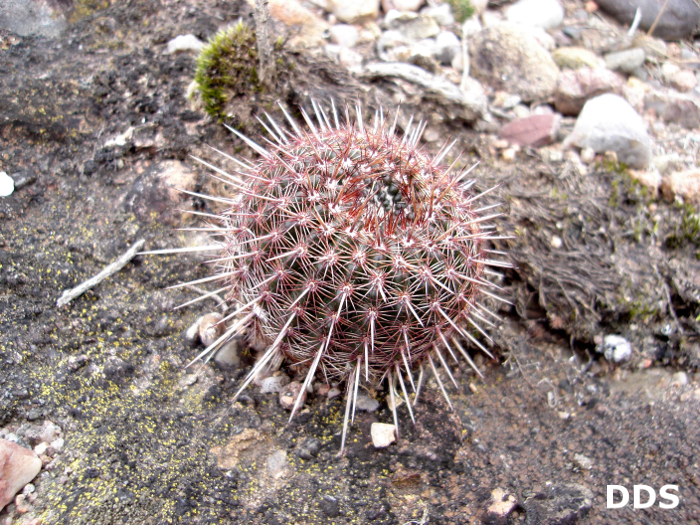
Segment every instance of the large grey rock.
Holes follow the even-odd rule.
[[[669,40],[685,39],[689,37],[700,20],[700,9],[693,0],[670,0],[665,4],[666,0],[598,0],[597,3],[601,9],[622,23],[628,25],[633,21],[637,8],[641,9],[642,15],[639,27],[643,30],[649,30],[663,7],[663,12],[655,28],[653,36]]]
[[[471,47],[471,71],[474,76],[495,88],[518,94],[525,102],[548,99],[554,92],[559,74],[559,70],[549,52],[545,50],[530,33],[515,24],[503,23],[493,27],[488,27],[475,36]]]
[[[506,18],[509,22],[546,29],[554,29],[562,24],[564,17],[564,10],[561,4],[558,0],[519,0],[506,8],[505,13]]]
[[[614,151],[619,161],[633,168],[644,168],[648,166],[651,160],[651,139],[646,130],[644,121],[629,103],[620,96],[612,94],[603,94],[586,102],[576,122],[573,132],[567,139],[565,145],[574,145],[582,148],[590,148],[599,153]]]
[[[49,0],[0,0],[0,29],[7,29],[21,36],[27,36],[34,35],[39,36],[56,37],[66,28],[66,21],[59,2],[53,2]]]

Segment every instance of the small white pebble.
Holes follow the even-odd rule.
[[[379,407],[379,402],[375,399],[365,395],[357,395],[356,409],[362,411],[372,412],[376,411]]]
[[[6,172],[2,171],[0,174],[0,196],[5,197],[9,196],[13,193],[14,189],[14,181]]]
[[[34,447],[34,452],[38,455],[40,455],[45,454],[48,447],[48,443],[42,442],[40,443]]]
[[[180,35],[170,40],[167,44],[166,54],[170,54],[188,51],[193,51],[199,53],[206,44],[190,33],[186,35]]]
[[[584,470],[591,470],[593,467],[592,462],[589,458],[582,454],[574,454],[574,463],[580,468]]]
[[[508,162],[512,162],[515,160],[517,152],[517,148],[511,147],[506,149],[502,152],[502,157],[504,161]]]
[[[327,394],[328,399],[332,399],[340,395],[341,395],[341,390],[336,387],[334,387],[329,390]]]
[[[371,435],[373,444],[375,448],[385,448],[395,442],[396,438],[395,436],[396,426],[392,424],[387,424],[375,422],[371,426]]]
[[[586,148],[581,151],[580,158],[583,163],[588,164],[592,163],[594,161],[595,157],[595,151],[591,148]]]
[[[261,393],[278,393],[282,391],[290,382],[290,378],[285,375],[276,376],[268,377],[262,380],[260,385],[261,389]]]
[[[562,239],[559,236],[555,235],[550,239],[550,244],[553,248],[558,249],[562,247],[563,243]]]

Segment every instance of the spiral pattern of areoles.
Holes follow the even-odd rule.
[[[270,346],[252,370],[243,388],[259,373],[281,361],[307,371],[306,387],[314,376],[326,382],[348,381],[346,420],[359,382],[388,381],[391,395],[403,395],[408,403],[408,385],[418,392],[413,373],[419,369],[422,382],[424,364],[434,374],[449,401],[436,367],[441,366],[454,383],[447,359],[456,360],[459,353],[474,366],[461,342],[467,341],[488,352],[480,341],[498,318],[479,301],[484,294],[503,300],[493,293],[496,286],[485,278],[490,266],[509,267],[508,263],[493,258],[485,243],[496,236],[488,222],[499,214],[480,211],[481,200],[471,189],[475,181],[465,180],[468,171],[454,171],[443,162],[449,147],[433,158],[416,146],[423,129],[421,124],[399,136],[380,113],[371,125],[363,124],[358,108],[358,120],[341,123],[333,106],[333,125],[324,110],[314,102],[317,124],[303,112],[309,129],[301,129],[285,112],[294,132],[283,130],[268,116],[271,139],[266,148],[235,132],[260,154],[258,161],[239,164],[243,168],[234,174],[215,169],[232,188],[231,204],[216,227],[221,249],[216,264],[228,301],[243,315],[242,328],[256,331]]]

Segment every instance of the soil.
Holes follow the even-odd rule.
[[[622,168],[603,162],[583,176],[570,161],[551,162],[535,151],[522,151],[514,165],[499,160],[482,134],[414,87],[398,82],[362,83],[334,63],[312,54],[290,53],[294,66],[271,91],[291,109],[308,104],[308,98],[359,101],[370,113],[402,96],[405,117],[415,110],[445,137],[457,138],[465,166],[479,159],[477,191],[501,183],[492,200],[506,203],[499,229],[515,237],[496,248],[507,250],[517,269],[507,271],[502,282],[515,306],[500,305],[504,324],[494,333],[496,361],[475,356],[486,377],[478,379],[465,364],[454,368],[459,388],[450,388],[451,412],[435,384],[427,390],[416,410],[416,426],[401,407],[399,443],[377,451],[368,432],[373,421],[392,422],[382,391],[378,412],[360,413],[350,432],[348,451],[338,458],[344,399],[310,396],[304,411],[292,423],[276,398],[251,387],[241,402],[229,403],[249,365],[184,367],[200,350],[191,348],[181,335],[200,315],[215,308],[214,301],[173,309],[196,296],[190,290],[165,288],[209,273],[196,256],[138,257],[112,277],[60,309],[55,304],[62,292],[93,276],[141,237],[149,250],[187,245],[194,235],[174,228],[192,224],[177,209],[213,211],[204,199],[171,195],[159,175],[166,161],[180,161],[192,169],[187,184],[196,191],[217,191],[189,155],[215,159],[206,144],[246,157],[250,150],[185,96],[195,70],[195,55],[163,53],[168,39],[190,32],[204,40],[238,17],[253,20],[245,2],[131,0],[96,11],[73,5],[69,27],[56,39],[0,34],[0,136],[0,169],[15,178],[16,192],[0,201],[0,428],[23,438],[28,429],[49,420],[61,427],[66,444],[49,458],[35,483],[36,498],[25,514],[11,504],[0,515],[15,524],[210,523],[396,523],[659,524],[700,523],[700,376],[698,244],[684,228],[684,210],[648,194]],[[679,507],[606,509],[607,484],[628,487],[678,485]],[[633,359],[617,366],[606,361],[595,349],[605,334],[621,334],[634,345]],[[500,514],[489,512],[494,496],[513,510]],[[132,139],[108,146],[108,142],[132,127]]]

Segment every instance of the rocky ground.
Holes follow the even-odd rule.
[[[174,310],[197,293],[165,287],[209,274],[196,256],[136,257],[122,270],[62,308],[55,305],[62,292],[93,276],[142,238],[149,250],[206,243],[200,235],[174,229],[195,224],[178,210],[216,211],[208,203],[173,190],[220,191],[188,155],[216,159],[206,144],[247,157],[252,153],[204,112],[196,96],[188,98],[198,45],[241,17],[252,24],[252,10],[245,2],[159,0],[46,2],[10,0],[0,7],[0,188],[9,195],[0,198],[0,450],[2,524],[101,523],[616,523],[700,523],[700,339],[700,216],[698,50],[693,5],[671,0],[654,31],[667,40],[646,36],[654,2],[644,3],[639,31],[627,35],[634,13],[615,11],[615,4],[546,1],[500,5],[475,5],[478,13],[461,25],[446,5],[402,1],[305,4],[270,2],[285,51],[275,89],[238,99],[227,121],[259,134],[252,116],[259,105],[277,99],[294,111],[310,99],[359,101],[368,112],[402,103],[401,128],[412,112],[427,120],[424,147],[435,153],[447,139],[456,139],[464,166],[479,160],[477,190],[502,183],[492,200],[507,203],[499,229],[516,237],[501,244],[517,267],[502,279],[515,306],[501,305],[504,324],[494,333],[496,362],[474,355],[486,378],[477,378],[466,365],[456,368],[452,413],[433,383],[417,409],[417,424],[399,407],[401,438],[385,450],[372,447],[370,424],[393,420],[382,391],[375,412],[361,412],[352,428],[346,455],[338,459],[344,397],[315,393],[291,425],[276,396],[253,386],[239,403],[229,402],[250,365],[244,340],[237,343],[241,361],[221,359],[200,368],[183,368],[199,352],[182,335],[200,315],[218,308],[213,300]],[[613,484],[628,487],[678,485],[679,506],[606,509],[606,487]],[[9,441],[34,450],[41,463],[33,480],[16,477]],[[172,40],[181,35],[196,36],[180,48]]]

